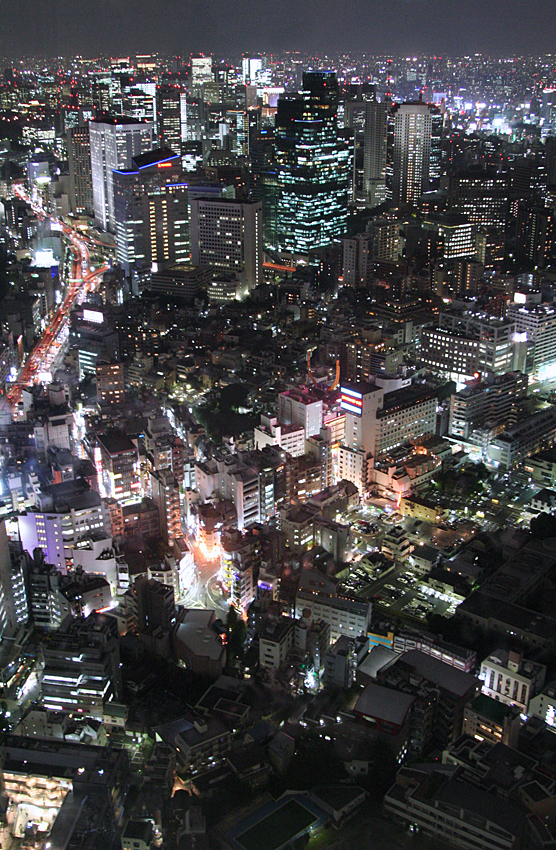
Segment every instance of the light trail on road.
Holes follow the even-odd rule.
[[[27,358],[13,386],[7,394],[7,400],[13,412],[21,399],[23,387],[32,385],[41,375],[48,372],[57,355],[60,344],[59,338],[69,322],[70,311],[79,300],[94,289],[99,279],[108,269],[108,265],[103,265],[93,271],[89,267],[90,258],[89,249],[83,236],[74,228],[45,213],[41,208],[34,206],[22,186],[18,185],[13,188],[17,195],[31,205],[37,215],[48,218],[60,225],[64,234],[70,241],[74,257],[72,275],[69,288],[62,302],[37,343]]]

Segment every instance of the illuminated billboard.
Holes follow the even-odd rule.
[[[97,324],[101,324],[103,321],[103,313],[98,311],[87,309],[83,309],[83,320],[91,322]]]
[[[341,387],[341,409],[345,411],[359,416],[362,414],[363,398],[362,394],[355,390],[350,389],[346,387]]]

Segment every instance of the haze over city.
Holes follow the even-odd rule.
[[[553,36],[556,26],[556,11],[552,0],[532,0],[525,4],[516,0],[384,0],[356,0],[347,4],[336,0],[277,0],[248,0],[244,2],[220,0],[158,0],[155,10],[146,0],[44,0],[3,0],[0,53],[15,55],[56,55],[143,52],[157,51],[165,54],[204,51],[229,56],[249,50],[274,51],[396,53],[414,52],[464,54],[483,53],[497,55],[541,54],[553,50]]]

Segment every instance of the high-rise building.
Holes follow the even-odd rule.
[[[194,97],[201,97],[202,87],[204,83],[213,81],[212,64],[212,57],[201,54],[191,54],[191,90]]]
[[[396,204],[408,204],[416,207],[419,197],[429,188],[432,127],[432,109],[425,103],[402,103],[395,109],[394,122],[393,165],[393,198]]]
[[[153,122],[141,122],[133,119],[120,116],[89,121],[91,152],[92,184],[93,206],[95,219],[104,230],[115,232],[115,215],[113,174],[114,170],[122,170],[131,168],[133,158],[152,149]]]
[[[381,200],[386,199],[386,176],[387,154],[388,120],[388,114],[392,103],[388,100],[379,101],[374,99],[367,102],[365,108],[364,157],[364,187],[371,199],[381,192],[384,196]]]
[[[464,214],[471,223],[483,227],[489,227],[501,228],[505,227],[508,205],[509,186],[507,173],[493,170],[481,170],[450,175],[448,189],[448,199],[449,207],[452,211]]]
[[[218,270],[237,273],[243,294],[262,283],[262,202],[243,202],[221,199],[200,199],[191,200],[191,256],[193,264],[201,267],[210,266]]]
[[[303,92],[297,96],[284,97],[279,100],[276,118],[276,140],[277,220],[276,247],[283,251],[305,254],[312,248],[324,246],[341,236],[346,227],[348,203],[352,193],[352,168],[353,154],[351,138],[338,128],[337,113],[339,90],[336,73],[328,71],[303,73]]]
[[[531,268],[543,268],[550,264],[553,255],[555,240],[554,213],[552,209],[534,205],[520,204],[518,209],[516,251],[517,259]]]
[[[70,196],[69,200],[71,212],[75,214],[85,213],[92,214],[93,209],[91,155],[89,125],[72,127],[67,132]]]
[[[133,157],[131,168],[113,171],[115,229],[118,260],[127,271],[134,265],[150,267],[154,264],[184,262],[189,258],[189,222],[187,186],[182,179],[181,162],[180,156],[167,147]]]
[[[166,85],[157,87],[156,95],[157,127],[159,145],[170,149],[181,154],[182,127],[182,93],[177,86]]]

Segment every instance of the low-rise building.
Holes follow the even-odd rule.
[[[509,705],[517,706],[523,714],[527,714],[530,699],[541,690],[544,684],[546,672],[546,667],[535,662],[524,660],[522,653],[503,650],[498,650],[480,663],[480,677],[483,683],[482,690],[484,694]]]
[[[384,536],[381,548],[382,553],[393,560],[403,562],[408,558],[412,551],[413,547],[402,526],[393,526]]]
[[[285,664],[288,655],[294,644],[294,621],[287,617],[273,617],[268,619],[259,632],[259,663],[262,668],[278,670]]]
[[[514,748],[518,741],[521,722],[519,709],[496,700],[481,693],[470,703],[465,706],[462,733],[478,740],[486,740],[495,743],[499,741]]]

